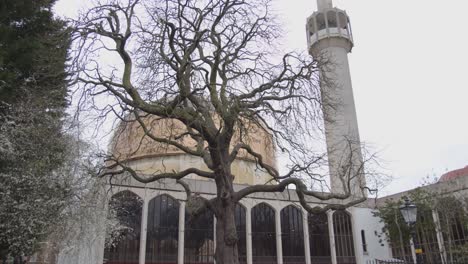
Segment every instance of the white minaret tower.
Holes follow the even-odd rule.
[[[348,59],[348,53],[353,49],[353,40],[349,18],[344,11],[333,7],[332,0],[317,0],[318,11],[314,12],[307,20],[306,24],[309,53],[318,61],[329,61],[321,69],[320,83],[325,123],[325,129],[331,184],[331,192],[336,193],[345,193],[348,189],[354,197],[366,195],[362,190],[365,185],[365,181],[357,120]]]

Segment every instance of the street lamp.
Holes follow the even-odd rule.
[[[404,204],[400,206],[400,211],[405,221],[408,226],[412,227],[415,225],[417,217],[417,209],[416,205],[412,204],[408,197],[405,197],[404,199],[405,203]]]
[[[422,250],[419,245],[416,244],[416,230],[415,226],[417,218],[417,206],[410,201],[408,197],[404,197],[404,204],[399,207],[400,211],[407,225],[409,226],[411,234],[415,249],[416,257],[416,264],[422,264]]]

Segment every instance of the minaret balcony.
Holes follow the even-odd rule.
[[[353,46],[353,37],[351,27],[350,20],[348,16],[345,11],[335,8],[329,8],[321,11],[315,12],[309,17],[308,17],[306,26],[307,30],[307,38],[309,47],[311,47],[316,43],[323,39],[336,37],[340,38],[344,38],[350,41]]]

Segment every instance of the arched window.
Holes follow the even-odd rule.
[[[308,218],[310,249],[311,259],[312,263],[321,264],[326,264],[331,263],[331,258],[330,241],[328,223],[328,218],[326,213],[316,214],[317,215],[309,214]]]
[[[252,227],[253,263],[276,263],[277,255],[276,246],[275,217],[275,213],[274,209],[265,203],[262,203],[255,206],[252,210],[252,218],[251,216]]]
[[[186,210],[185,217],[185,232],[184,255],[184,264],[190,264],[201,263],[205,264],[214,262],[214,244],[213,213],[209,210],[205,208],[204,212],[194,216],[189,214]]]
[[[152,199],[149,203],[148,212],[147,238],[146,247],[146,263],[162,263],[166,264],[173,263],[177,263],[178,233],[179,211],[179,204],[177,200],[167,195],[162,195]]]
[[[349,22],[347,17],[344,13],[340,12],[338,12],[338,19],[339,25],[337,25],[341,28],[346,29],[348,26],[348,22]]]
[[[337,260],[338,264],[355,264],[356,262],[355,254],[354,250],[353,233],[352,229],[351,216],[345,211],[337,211],[333,213],[333,223],[334,229]]]
[[[327,12],[328,27],[331,28],[336,28],[337,26],[337,12],[333,10],[331,10]]]
[[[322,30],[327,28],[326,27],[325,17],[324,13],[319,13],[318,15],[317,13],[316,20],[318,30]]]
[[[246,263],[246,214],[246,210],[242,205],[238,204],[237,203],[235,210],[235,217],[236,229],[238,237],[238,252],[240,263]]]
[[[283,263],[305,263],[304,242],[302,213],[300,209],[292,205],[286,207],[281,210],[281,229],[282,237],[283,259]]]
[[[110,264],[138,264],[139,260],[141,225],[141,221],[142,207],[143,203],[142,199],[135,194],[129,191],[123,191],[114,195],[109,202],[109,216],[116,219],[116,230],[110,230],[112,241],[108,240],[107,239],[104,254],[105,263]]]
[[[308,28],[310,35],[311,36],[317,32],[317,30],[315,26],[315,22],[312,20],[311,19],[308,23]]]

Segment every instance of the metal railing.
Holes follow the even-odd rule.
[[[365,263],[368,264],[414,264],[411,262],[407,262],[400,260],[381,260],[375,259],[377,260],[369,260]]]
[[[381,260],[375,259],[377,260],[369,260],[364,264],[413,264],[416,262],[410,261],[406,261],[394,259],[392,260]],[[457,261],[454,260],[452,261],[443,262],[443,264],[467,264],[468,262],[464,261],[465,260]],[[422,262],[425,264],[426,264],[426,262]]]

